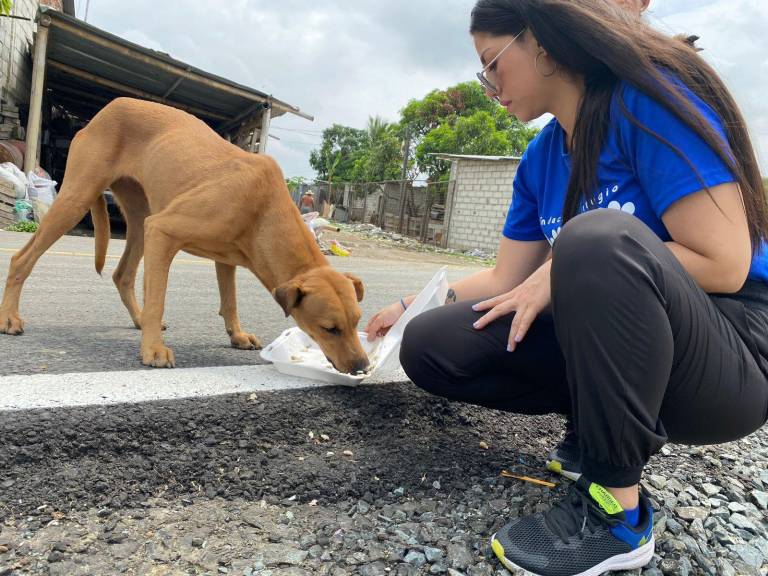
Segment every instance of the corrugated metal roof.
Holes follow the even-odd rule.
[[[473,155],[452,154],[446,153],[431,153],[427,155],[433,156],[439,159],[453,160],[454,159],[476,160],[493,161],[505,161],[509,160],[520,161],[522,157],[514,156],[495,156]]]
[[[233,82],[177,60],[166,54],[140,46],[55,10],[42,6],[37,17],[49,22],[46,87],[52,90],[56,98],[80,107],[85,114],[90,109],[95,111],[117,96],[146,94],[157,100],[185,109],[201,117],[216,129],[230,128],[262,109],[266,102],[271,103],[273,117],[289,112],[313,120],[298,108],[258,90]]]

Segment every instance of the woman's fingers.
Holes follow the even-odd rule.
[[[473,305],[472,308],[475,311],[484,311],[494,307],[497,303],[498,297],[496,297],[483,301],[479,302]]]
[[[474,328],[479,330],[484,328],[493,321],[500,317],[508,314],[515,310],[515,302],[511,299],[503,302],[494,307],[473,324]]]
[[[513,291],[511,291],[477,303],[472,306],[473,310],[478,311],[482,311],[490,309],[505,301],[509,299],[513,296]]]
[[[535,311],[532,307],[528,306],[517,310],[511,326],[508,344],[508,351],[512,352],[523,339],[526,335],[537,315]]]
[[[381,314],[376,314],[371,318],[366,326],[364,331],[367,332],[367,339],[369,342],[375,340],[378,336],[378,332],[381,330],[382,326]]]

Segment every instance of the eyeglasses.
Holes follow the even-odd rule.
[[[495,83],[495,66],[492,71],[491,68],[505,51],[522,35],[526,28],[523,28],[485,67],[479,72],[476,75],[481,84],[485,89],[493,94],[491,98],[499,102],[498,89]],[[493,74],[493,80],[489,77]]]

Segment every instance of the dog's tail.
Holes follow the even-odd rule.
[[[100,276],[104,267],[108,245],[110,237],[110,223],[105,196],[101,194],[91,207],[90,210],[94,231],[95,243],[95,269]]]

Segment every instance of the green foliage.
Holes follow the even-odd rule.
[[[431,181],[448,178],[449,163],[435,158],[432,154],[440,153],[509,156],[518,156],[522,154],[530,141],[538,133],[538,129],[529,127],[507,113],[505,109],[484,95],[478,83],[471,83],[471,88],[463,84],[442,93],[437,91],[431,93],[422,101],[409,103],[410,111],[419,130],[428,129],[415,148],[416,163],[420,171],[428,174]],[[454,104],[443,107],[445,115],[441,117],[431,116],[435,101],[443,101]]]
[[[38,223],[31,221],[26,221],[24,222],[18,222],[6,228],[7,231],[14,232],[25,232],[32,233],[36,232],[38,228]]]
[[[497,103],[486,97],[479,83],[472,81],[458,84],[445,90],[434,90],[420,100],[411,100],[401,111],[402,123],[409,126],[414,136],[419,139],[427,135],[430,131],[439,127],[447,121],[454,120],[459,117],[470,116],[479,111],[486,111],[492,114],[500,107]]]
[[[369,118],[363,152],[356,162],[353,172],[353,181],[364,182],[378,182],[397,179],[401,178],[402,162],[402,146],[399,126],[388,123],[377,116]]]
[[[304,177],[299,176],[297,177],[286,178],[286,184],[290,193],[293,193],[300,185],[304,183],[305,179]]]
[[[419,172],[427,173],[432,181],[448,177],[449,163],[435,159],[431,154],[440,153],[489,155],[521,155],[528,143],[537,134],[538,129],[528,127],[511,116],[496,102],[487,98],[479,82],[463,82],[444,90],[434,90],[420,100],[412,100],[402,109],[400,122],[396,124],[387,123],[379,117],[369,117],[367,129],[361,130],[336,124],[324,131],[320,149],[311,152],[310,164],[316,171],[320,179],[338,182],[377,182],[402,178],[403,142],[407,133],[411,143],[410,161],[407,167],[410,177]]]
[[[353,181],[355,165],[360,159],[364,151],[367,135],[365,130],[361,130],[337,124],[323,131],[322,143],[319,150],[313,150],[310,155],[310,165],[317,173],[319,178],[323,180],[348,182]]]

